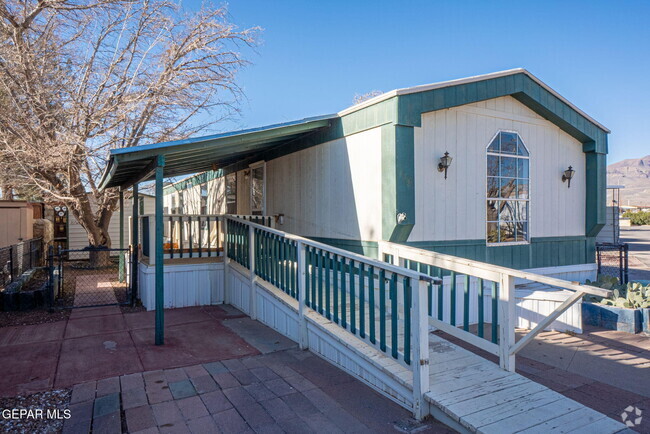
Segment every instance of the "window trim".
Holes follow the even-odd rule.
[[[532,187],[532,165],[530,164],[531,156],[531,152],[518,131],[505,129],[498,129],[496,133],[492,136],[485,147],[485,193],[484,204],[483,223],[485,230],[485,238],[487,247],[527,245],[531,245],[531,231],[532,203],[531,199]],[[504,155],[528,160],[528,199],[503,199],[499,197],[495,198],[488,197],[488,155]],[[524,201],[528,203],[527,219],[526,222],[528,226],[527,235],[527,239],[523,241],[493,242],[488,242],[487,223],[488,225],[487,214],[487,204],[489,200],[505,200]],[[521,140],[528,153],[528,156],[504,154],[500,152],[496,153],[489,151],[488,149],[496,137],[502,133],[509,133],[516,134]]]

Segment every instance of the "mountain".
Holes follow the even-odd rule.
[[[650,155],[637,159],[628,159],[609,165],[607,169],[607,181],[608,185],[623,185],[626,187],[621,190],[621,205],[635,205],[650,206]],[[608,205],[612,198],[608,197]]]

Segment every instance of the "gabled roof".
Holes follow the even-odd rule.
[[[390,91],[377,96],[362,103],[348,108],[337,113],[340,117],[396,96],[406,95],[439,89],[473,83],[519,74],[523,74],[527,76],[540,86],[549,92],[605,132],[610,134],[610,130],[588,115],[577,107],[530,72],[523,68],[512,69],[464,78],[405,88]]]

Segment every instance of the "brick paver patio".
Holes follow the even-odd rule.
[[[164,346],[153,346],[153,312],[123,314],[118,307],[78,309],[74,311],[69,320],[49,324],[0,328],[0,365],[7,367],[0,379],[0,396],[11,396],[73,386],[71,401],[72,418],[65,422],[64,431],[68,433],[155,432],[391,432],[402,426],[414,428],[409,412],[313,354],[296,348],[294,343],[229,306],[206,306],[165,311],[166,342]],[[649,340],[646,336],[599,330],[587,330],[586,334],[574,336],[551,332],[541,334],[517,359],[517,372],[619,421],[623,408],[633,404],[650,415]],[[431,432],[447,432],[445,427],[431,421],[419,429]],[[645,416],[637,431],[650,433],[650,417]]]
[[[0,328],[0,365],[6,366],[6,375],[0,376],[0,396],[10,396],[72,386],[70,408],[73,416],[64,423],[64,433],[172,432],[176,433],[247,432],[396,432],[399,427],[417,427],[419,432],[451,432],[433,420],[421,425],[415,423],[409,412],[342,371],[307,351],[299,351],[293,342],[228,305],[165,310],[165,346],[153,346],[154,312],[123,313],[116,307],[75,309],[69,320],[50,324]]]
[[[65,422],[63,433],[95,432],[110,433],[212,433],[268,432],[272,433],[347,432],[397,432],[397,426],[411,426],[410,413],[311,353],[290,349],[264,355],[193,365],[180,368],[148,371],[74,385],[70,408],[73,416]],[[418,432],[452,432],[433,421],[418,426]]]

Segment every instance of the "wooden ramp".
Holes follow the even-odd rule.
[[[449,422],[458,428],[469,432],[496,433],[615,433],[627,430],[625,425],[520,375],[503,370],[496,364],[435,335],[430,335],[430,391],[424,395],[430,405],[432,416],[444,422]]]
[[[626,426],[514,372],[517,351],[585,294],[609,295],[605,290],[567,281],[389,243],[379,245],[393,263],[384,262],[227,216],[228,240],[224,268],[226,301],[354,376],[404,407],[413,410],[414,417],[421,419],[429,414],[461,432],[511,433],[524,432],[555,433],[572,432],[615,433],[627,430]],[[515,343],[515,279],[535,282],[570,290],[573,294],[549,314],[524,338]],[[499,357],[500,364],[496,364],[431,333],[431,325]],[[483,333],[471,334],[470,325],[483,331],[488,323],[499,335],[484,340]],[[426,275],[410,267],[418,264],[428,266]],[[471,281],[479,282],[473,293]]]

